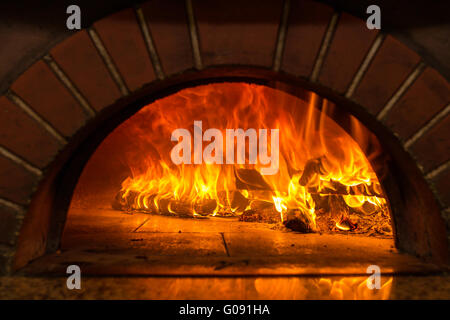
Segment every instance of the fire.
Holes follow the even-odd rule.
[[[382,211],[388,217],[386,201],[378,179],[368,159],[375,159],[380,153],[380,148],[369,132],[353,117],[348,118],[350,134],[328,116],[335,108],[333,104],[312,93],[304,100],[265,86],[241,83],[219,83],[189,88],[149,104],[122,125],[135,137],[137,148],[131,153],[124,156],[132,174],[122,182],[122,187],[116,198],[116,206],[124,210],[134,210],[183,216],[196,216],[221,215],[242,216],[249,212],[257,212],[263,208],[276,214],[281,222],[301,218],[313,230],[317,230],[316,220],[326,207],[338,225],[338,217],[347,216],[353,210],[360,211],[365,214]],[[263,175],[260,171],[268,166],[261,158],[255,163],[216,164],[207,161],[199,164],[174,164],[169,155],[176,142],[170,140],[172,131],[179,128],[188,128],[193,138],[195,129],[192,125],[197,120],[202,120],[203,129],[218,128],[226,137],[226,129],[244,128],[267,129],[269,142],[272,129],[279,129],[279,169],[275,175]],[[274,152],[268,142],[264,146],[269,154]],[[249,145],[245,146],[245,159],[249,158]]]
[[[331,300],[388,300],[394,290],[393,289],[394,277],[382,277],[380,289],[369,289],[367,285],[368,278],[361,276],[341,276],[343,277],[333,276],[335,277],[313,278],[306,277],[278,278],[273,279],[267,278],[258,278],[254,280],[256,292],[264,299],[281,300],[291,299],[296,300],[316,300],[320,299]]]
[[[321,278],[319,281],[319,287],[326,292],[329,291],[329,299],[334,300],[387,300],[390,294],[393,280],[393,277],[389,277],[382,285],[380,289],[373,289],[375,290],[368,289],[367,284],[368,279],[361,280],[359,277],[345,277],[339,280],[332,280],[329,278]]]

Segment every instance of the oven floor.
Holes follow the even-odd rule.
[[[12,277],[0,277],[0,299],[180,299],[330,299],[450,299],[450,277],[433,265],[425,264],[414,257],[399,253],[394,247],[393,240],[342,234],[301,234],[277,229],[268,224],[240,222],[235,219],[214,218],[199,220],[141,214],[128,215],[122,212],[110,210],[77,210],[70,211],[60,252],[49,254],[36,260]],[[66,286],[67,277],[66,268],[73,263],[81,267],[81,290],[68,290]],[[369,290],[366,285],[368,265],[381,266],[381,290]]]
[[[387,275],[398,274],[428,274],[440,271],[436,266],[424,263],[409,255],[399,253],[394,247],[393,240],[354,235],[332,234],[301,234],[278,229],[273,225],[258,223],[240,222],[233,218],[187,219],[155,215],[139,214],[129,214],[112,210],[100,210],[72,209],[69,214],[60,251],[40,258],[21,270],[20,274],[33,275],[66,275],[67,266],[73,264],[79,265],[84,275],[97,276],[187,276],[217,277],[232,276],[236,277],[261,276],[367,276],[367,266],[378,265],[381,269],[381,273]]]

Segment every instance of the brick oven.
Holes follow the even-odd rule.
[[[267,294],[270,287],[278,298],[349,298],[347,288],[358,298],[408,298],[403,276],[416,276],[419,282],[437,282],[433,297],[449,298],[448,286],[444,288],[434,276],[449,269],[450,93],[449,74],[432,45],[415,34],[404,35],[388,22],[390,28],[369,30],[362,16],[339,1],[286,0],[248,1],[172,1],[153,0],[130,4],[114,1],[109,12],[93,7],[92,21],[81,30],[46,35],[38,46],[27,28],[18,29],[23,38],[0,55],[0,62],[21,65],[17,71],[6,70],[0,84],[0,268],[6,288],[28,276],[43,282],[65,275],[67,265],[79,264],[92,288],[104,285],[105,277],[121,276],[116,285],[130,291],[130,297],[175,298],[276,298]],[[269,124],[280,129],[280,173],[272,181],[248,166],[230,167],[226,178],[206,167],[197,171],[188,166],[181,173],[163,161],[170,153],[170,131],[183,126],[193,132],[194,120],[203,120],[204,129],[216,127],[224,131],[229,123],[246,128]],[[369,265],[379,265],[384,278],[382,292],[369,293],[361,289]],[[132,291],[136,280],[127,276],[142,276],[145,288],[170,286],[168,293],[153,290],[145,293]],[[41,297],[66,297],[62,287]],[[207,291],[221,286],[223,296]],[[106,297],[94,289],[87,296]],[[20,51],[29,44],[34,50]]]

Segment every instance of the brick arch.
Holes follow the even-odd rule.
[[[365,28],[364,21],[315,1],[268,1],[260,3],[256,12],[251,5],[234,5],[228,1],[218,1],[213,8],[205,1],[174,2],[158,0],[145,3],[138,8],[130,8],[106,17],[58,44],[20,76],[0,99],[0,268],[4,273],[19,267],[53,247],[48,241],[52,228],[52,202],[47,200],[58,194],[58,180],[77,148],[91,138],[97,127],[108,122],[112,115],[121,115],[125,119],[150,95],[163,95],[188,82],[205,81],[227,77],[257,79],[269,85],[274,81],[296,83],[344,105],[379,136],[398,163],[394,167],[403,183],[403,196],[417,198],[411,205],[399,204],[408,220],[405,227],[397,226],[397,237],[401,238],[400,248],[411,253],[447,262],[448,256],[445,222],[448,218],[450,201],[450,168],[449,137],[450,85],[438,72],[424,63],[419,55],[388,34]]]

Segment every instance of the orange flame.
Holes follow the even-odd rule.
[[[307,102],[278,90],[258,85],[239,83],[220,83],[200,86],[183,90],[144,107],[128,121],[124,123],[135,136],[139,147],[131,154],[126,155],[132,174],[123,181],[121,195],[123,202],[133,194],[132,209],[160,212],[166,210],[175,214],[185,210],[188,215],[215,215],[226,211],[238,216],[247,208],[233,204],[233,192],[238,192],[246,199],[259,197],[272,202],[281,217],[290,209],[299,209],[316,221],[316,205],[312,193],[323,194],[337,192],[337,186],[345,188],[344,202],[350,207],[361,207],[368,202],[379,207],[386,203],[384,197],[374,196],[382,193],[377,177],[370,164],[368,158],[376,156],[379,150],[369,152],[361,149],[369,145],[370,138],[367,131],[355,118],[351,118],[351,136],[327,115],[335,106],[311,92]],[[240,128],[269,129],[279,129],[280,143],[279,169],[278,174],[262,176],[257,174],[242,181],[237,170],[246,169],[258,173],[264,166],[259,162],[255,164],[189,164],[173,165],[170,156],[170,152],[175,143],[170,141],[171,132],[178,128],[186,128],[192,133],[194,120],[202,120],[204,130],[217,127],[225,137],[225,130]],[[361,194],[352,194],[352,190],[360,190]],[[259,194],[251,190],[266,190]],[[248,145],[245,153],[248,161]],[[178,208],[179,203],[184,209]]]

